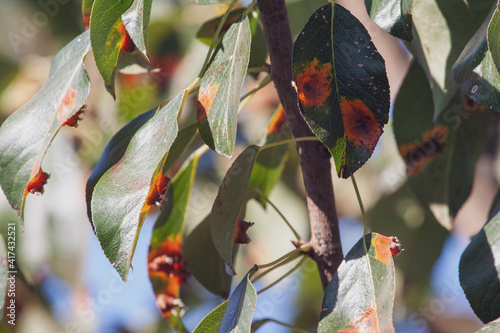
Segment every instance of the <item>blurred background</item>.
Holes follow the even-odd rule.
[[[63,128],[54,141],[43,163],[44,170],[51,174],[43,195],[29,195],[26,206],[25,230],[17,227],[16,259],[20,269],[16,284],[17,319],[15,326],[9,325],[4,316],[0,332],[165,332],[169,330],[155,304],[155,297],[148,278],[146,258],[156,211],[152,212],[143,226],[133,261],[133,269],[125,286],[104,255],[87,219],[84,193],[86,181],[111,136],[134,117],[162,103],[185,87],[196,77],[209,47],[194,37],[201,24],[225,12],[227,5],[199,6],[184,0],[154,0],[151,16],[149,50],[154,71],[139,70],[130,64],[145,62],[137,52],[120,57],[116,102],[106,91],[90,53],[85,63],[91,77],[92,87],[87,110],[78,128]],[[402,333],[447,332],[474,332],[481,324],[471,310],[458,283],[458,260],[469,240],[484,224],[497,184],[493,158],[485,156],[479,162],[472,196],[461,211],[451,233],[441,227],[432,216],[420,207],[406,183],[405,166],[398,153],[389,122],[372,159],[356,174],[372,230],[390,236],[397,236],[406,250],[396,258],[397,291],[394,310],[395,330]],[[46,81],[53,55],[83,30],[80,0],[0,0],[0,123],[32,97]],[[321,308],[322,290],[315,264],[309,260],[299,271],[259,296],[255,319],[270,317],[300,327],[315,329]],[[264,210],[255,202],[249,202],[245,220],[255,222],[249,233],[252,243],[240,248],[235,285],[252,265],[267,263],[293,249],[293,235],[272,209]],[[283,177],[270,197],[306,240],[309,236],[308,218],[302,181],[295,149],[291,146]],[[393,99],[396,95],[412,58],[402,43],[387,34],[368,18],[362,0],[339,1],[363,22],[385,60]],[[221,180],[231,161],[209,151],[200,161],[186,224],[186,235],[202,220],[211,208]],[[269,120],[279,102],[272,83],[257,93],[239,117],[238,154],[246,145],[261,142],[265,137]],[[344,255],[363,233],[358,204],[350,180],[341,180],[333,173]],[[190,332],[204,316],[223,300],[204,291],[194,278],[190,278],[181,295],[188,308],[183,320]],[[323,0],[287,0],[292,33],[298,34],[311,14],[327,1]],[[0,192],[0,230],[5,235],[8,223],[18,219]],[[195,119],[195,101],[189,100],[181,121],[184,125]],[[268,322],[258,332],[291,332],[291,330]],[[261,280],[256,286],[259,290],[285,272],[286,268]],[[243,91],[251,90],[261,77],[247,77]],[[192,147],[202,145],[198,137]]]

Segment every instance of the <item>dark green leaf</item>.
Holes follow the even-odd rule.
[[[366,29],[349,11],[338,5],[327,4],[315,12],[296,40],[293,51],[293,70],[304,117],[314,133],[326,146],[334,158],[338,177],[348,178],[367,161],[372,154],[388,119],[390,101],[389,88],[384,61],[375,48]]]
[[[228,300],[219,305],[206,316],[203,319],[197,326],[192,333],[217,333],[219,329],[220,324],[225,313],[228,305]]]
[[[414,62],[403,84],[395,102],[394,113],[394,131],[399,150],[405,162],[410,185],[418,198],[423,204],[431,209],[440,223],[449,230],[453,219],[471,192],[476,162],[485,149],[495,128],[496,121],[493,113],[473,101],[459,90],[448,107],[441,113],[437,119],[433,121],[432,93],[424,72],[417,62]],[[415,93],[420,97],[415,102]]]
[[[237,286],[229,298],[227,308],[218,331],[219,333],[232,332],[250,332],[253,316],[257,301],[257,294],[255,289],[250,281],[250,275],[258,270],[256,264],[247,274],[243,280]]]
[[[498,72],[500,72],[500,13],[499,4],[497,0],[497,5],[494,12],[489,24],[487,34],[488,48],[491,53],[494,62],[496,66]]]
[[[37,94],[16,112],[6,119],[0,128],[0,183],[9,202],[21,219],[23,219],[25,199],[28,193],[43,192],[43,185],[46,178],[41,168],[42,161],[52,141],[62,126],[68,122],[74,125],[78,117],[77,113],[82,107],[88,96],[90,89],[90,82],[88,74],[83,64],[84,59],[90,49],[89,34],[85,31],[66,46],[53,58],[48,80]]]
[[[186,98],[186,90],[176,96],[165,106],[159,108],[156,112],[132,137],[123,156],[101,176],[94,188],[91,204],[92,221],[94,225],[96,234],[107,257],[124,281],[126,280],[140,229],[147,213],[152,205],[160,205],[166,189],[166,178],[160,172],[164,164],[168,152],[178,132],[177,118]],[[106,159],[114,159],[113,157],[102,156]]]
[[[481,332],[486,333],[495,333],[500,331],[500,318],[498,319],[493,321],[489,323],[484,327],[481,329],[477,331],[477,333]]]
[[[216,31],[222,19],[223,15],[221,15],[202,24],[198,31],[195,37],[208,46],[210,46]],[[246,8],[237,8],[239,9],[232,10],[227,17],[225,22],[219,34],[219,38],[223,37],[233,23],[246,11]]]
[[[331,333],[349,329],[354,332],[394,332],[392,317],[395,285],[394,266],[392,257],[393,249],[397,253],[399,245],[394,237],[386,237],[373,232],[362,237],[349,252],[326,288],[318,329],[318,333],[325,332]],[[362,242],[364,241],[368,250],[368,259]]]
[[[188,276],[186,263],[181,254],[186,212],[188,207],[194,182],[194,178],[200,154],[196,153],[184,165],[172,181],[167,191],[165,204],[155,223],[150,243],[148,258],[148,272],[157,300],[157,305],[172,326],[184,328],[180,314],[183,308],[183,304],[180,300],[180,287],[186,280]]]
[[[412,18],[415,29],[414,40],[409,46],[410,50],[425,70],[427,76],[432,82],[431,86],[434,103],[434,118],[436,118],[444,111],[456,94],[457,86],[453,79],[451,70],[454,62],[458,57],[474,33],[478,29],[495,0],[473,0],[466,2],[459,0],[420,0],[414,2],[412,9]]]
[[[9,269],[8,264],[8,258],[6,245],[4,239],[2,235],[0,235],[0,317],[3,318],[4,307],[6,295],[7,294],[8,274]]]
[[[130,6],[133,0],[124,0],[120,1],[110,0],[95,0],[92,8],[90,24],[90,38],[95,61],[98,69],[105,82],[106,88],[114,98],[115,96],[115,82],[114,84],[115,69],[122,44],[125,37],[126,31],[122,21],[121,16]]]
[[[210,292],[221,297],[226,299],[229,295],[231,284],[231,277],[225,272],[225,264],[215,247],[210,232],[210,219],[207,217],[191,232],[187,238],[183,247],[183,254],[188,266],[188,271]]]
[[[396,37],[408,41],[412,41],[412,22],[411,11],[413,0],[365,0],[365,5],[371,19],[387,32]]]
[[[151,8],[153,0],[134,0],[129,9],[122,14],[122,19],[126,29],[138,50],[143,53],[145,57],[147,57],[148,33],[149,22],[150,20]]]
[[[453,77],[461,89],[465,92],[476,102],[486,107],[500,112],[500,73],[495,65],[492,52],[488,49],[487,34],[491,15],[484,20],[483,24],[470,40],[461,54],[453,66]],[[499,19],[495,17],[492,22]],[[494,41],[490,47],[495,45]]]
[[[86,191],[87,213],[90,221],[92,221],[91,202],[94,189],[97,183],[107,170],[119,162],[123,156],[130,142],[138,130],[154,116],[157,110],[158,109],[153,109],[136,117],[116,133],[109,142],[101,155],[101,157],[89,178],[86,185]]]
[[[232,267],[233,259],[233,248],[235,240],[236,225],[240,217],[245,199],[245,195],[259,147],[251,144],[237,158],[233,163],[227,172],[223,180],[216,198],[213,204],[211,212],[209,217],[210,221],[210,230],[213,241],[218,252],[221,257],[229,267],[234,271]]]
[[[271,192],[271,191],[280,178],[285,164],[289,145],[285,144],[267,149],[263,149],[258,156],[252,172],[248,187],[249,189],[258,188],[267,198]],[[292,137],[286,124],[284,109],[280,106],[273,116],[267,132],[266,144],[285,140]],[[266,200],[257,194],[257,198],[263,207],[267,204]]]
[[[500,317],[500,213],[492,218],[478,234],[474,236],[462,255],[459,266],[459,278],[461,285],[470,304],[476,315],[485,323],[492,321]]]
[[[237,126],[237,115],[241,91],[249,60],[251,38],[251,34],[248,17],[244,15],[234,23],[227,32],[216,50],[216,56],[201,79],[198,95],[197,119],[201,137],[210,148],[225,156],[231,156],[233,152],[235,143]]]

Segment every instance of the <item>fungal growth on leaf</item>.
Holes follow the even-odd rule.
[[[83,105],[75,114],[66,120],[63,124],[63,126],[78,127],[78,124],[81,119],[82,114],[86,111],[86,105]]]
[[[244,221],[238,218],[237,222],[236,223],[235,231],[233,239],[233,245],[236,244],[246,244],[250,243],[251,239],[250,238],[246,233],[249,228],[255,224],[251,222]]]
[[[201,87],[198,93],[197,104],[197,122],[200,123],[206,119],[208,113],[209,113],[216,94],[220,84],[213,83],[206,87]]]
[[[171,179],[167,177],[160,173],[158,173],[154,178],[148,195],[146,200],[146,204],[150,206],[155,205],[161,208],[162,203],[165,198],[166,192]]]
[[[298,97],[303,106],[308,107],[319,106],[323,105],[331,93],[330,84],[332,79],[331,68],[331,63],[319,64],[317,57],[315,58],[304,71],[296,76],[298,93]]]
[[[24,195],[26,196],[29,193],[39,193],[43,194],[44,192],[44,185],[48,182],[46,181],[50,178],[49,174],[45,172],[40,168],[39,172],[30,180],[25,189]]]
[[[377,234],[371,239],[371,243],[375,249],[375,258],[386,265],[389,265],[390,259],[393,256],[398,254],[402,252],[401,245],[399,241],[396,237],[388,237]]]
[[[373,151],[383,131],[383,126],[374,116],[371,110],[360,99],[349,99],[345,97],[341,97],[341,109],[345,133],[346,137],[357,146],[364,146]]]

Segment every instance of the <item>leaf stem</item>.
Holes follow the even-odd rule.
[[[353,173],[353,175],[351,175],[351,178],[356,195],[360,209],[364,225],[362,240],[366,256],[368,259],[368,251],[364,237],[368,232],[368,225],[367,221],[364,207],[360,194],[355,178]],[[368,265],[369,267],[369,262]]]
[[[252,283],[254,283],[266,275],[274,270],[295,260],[301,255],[298,254],[296,254],[291,256],[277,264],[269,268],[263,272],[259,274],[256,278],[252,279]]]
[[[284,274],[279,278],[275,281],[257,292],[257,294],[260,294],[269,289],[275,285],[280,282],[295,271],[300,268],[307,258],[305,255],[299,262],[299,263],[290,270]]]
[[[307,141],[319,141],[319,139],[317,137],[313,136],[308,136],[306,137],[301,137],[288,139],[277,142],[269,143],[260,147],[259,152],[265,149],[267,149],[282,145],[287,144],[294,142]]]
[[[258,195],[262,197],[267,203],[269,203],[280,216],[292,232],[296,238],[299,242],[303,240],[299,233],[298,233],[281,211],[273,203],[259,188],[255,188],[254,190],[256,191]]]
[[[248,92],[240,98],[240,105],[238,111],[238,115],[257,91],[258,91],[267,85],[271,82],[272,82],[270,75],[268,74],[267,76],[262,79],[256,87]]]
[[[303,244],[303,245],[291,251],[279,258],[267,264],[259,265],[258,266],[259,269],[262,269],[273,266],[290,257],[293,255],[297,255],[301,253],[305,253],[310,251],[310,246],[306,244]]]
[[[217,45],[220,33],[232,9],[238,0],[232,0],[232,1],[221,20],[214,35],[202,68],[198,76],[200,78],[202,77],[204,73],[213,54],[212,54],[215,47]]]

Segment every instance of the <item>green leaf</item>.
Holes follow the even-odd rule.
[[[197,104],[197,118],[200,134],[207,145],[218,153],[228,157],[232,155],[235,143],[237,126],[237,115],[242,87],[249,61],[251,34],[248,16],[242,16],[232,25],[224,36],[216,51],[214,59],[201,79]]]
[[[495,0],[473,0],[466,2],[462,0],[420,0],[414,2],[412,8],[412,18],[415,29],[414,40],[409,46],[410,50],[423,67],[431,84],[434,103],[434,118],[444,111],[456,94],[457,86],[451,72],[454,63],[474,33],[478,29]]]
[[[477,333],[481,332],[486,333],[495,333],[500,331],[500,318],[497,319],[489,323],[481,329],[477,331]]]
[[[252,320],[257,301],[257,294],[255,289],[250,281],[250,275],[257,271],[258,267],[255,265],[247,274],[234,290],[229,299],[226,311],[223,318],[218,331],[222,333],[227,332],[250,332],[251,328]]]
[[[55,55],[52,61],[48,80],[37,94],[23,106],[5,120],[0,129],[0,184],[10,204],[21,219],[23,219],[25,200],[28,193],[43,192],[43,186],[48,176],[42,171],[41,166],[44,157],[52,141],[62,126],[68,122],[74,125],[79,116],[78,112],[82,107],[88,96],[90,89],[90,79],[82,61],[90,50],[89,33],[84,32],[73,40]]]
[[[500,74],[494,61],[492,50],[488,48],[487,35],[489,30],[488,25],[490,24],[490,16],[488,16],[466,46],[453,66],[453,77],[461,89],[465,92],[476,102],[486,107],[500,112]],[[499,14],[491,20],[491,21],[498,26],[497,22]],[[490,46],[495,47],[495,43],[490,41]],[[494,33],[495,28],[492,27],[491,32]],[[494,41],[494,37],[489,39]]]
[[[170,323],[175,324],[179,327],[183,327],[181,316],[183,305],[179,298],[180,294],[180,286],[186,281],[189,276],[186,263],[181,253],[182,247],[182,241],[185,223],[185,218],[192,191],[196,169],[201,154],[194,154],[184,165],[171,182],[166,194],[166,203],[155,222],[150,243],[148,258],[148,272],[159,307],[163,315]]]
[[[259,147],[251,144],[235,160],[227,172],[223,180],[216,198],[213,204],[211,212],[209,217],[210,221],[210,230],[213,241],[218,253],[232,271],[233,258],[233,248],[235,239],[236,225],[238,223],[245,200],[245,195]]]
[[[418,198],[423,204],[431,209],[439,222],[447,229],[451,228],[453,219],[471,192],[474,176],[474,171],[477,160],[484,151],[495,128],[495,118],[493,113],[473,101],[459,90],[448,107],[441,113],[437,119],[433,121],[432,93],[424,72],[417,62],[414,61],[396,99],[394,109],[394,131],[399,150],[405,162],[410,185]],[[415,101],[415,93],[420,97]]]
[[[4,305],[7,306],[9,305],[5,304],[5,300],[7,293],[7,286],[8,282],[7,278],[9,277],[8,272],[9,271],[8,264],[8,257],[7,248],[4,239],[2,235],[0,235],[0,317],[3,318],[4,309]]]
[[[227,2],[229,0],[190,0],[191,2],[202,5],[212,4],[216,4],[223,3]]]
[[[304,117],[314,133],[326,146],[334,158],[338,177],[348,178],[367,161],[372,154],[388,119],[390,101],[389,90],[384,61],[375,48],[366,29],[349,11],[338,5],[327,4],[314,13],[296,40],[293,51],[293,70]]]
[[[407,41],[411,41],[413,37],[412,34],[412,24],[411,9],[413,4],[413,0],[365,0],[365,4],[370,18],[388,33],[396,37]]]
[[[179,130],[179,132],[173,144],[169,151],[163,170],[164,174],[175,164],[191,143],[194,139],[197,133],[197,124],[194,122],[190,124]]]
[[[107,257],[124,281],[126,280],[140,229],[147,213],[152,205],[160,205],[166,189],[167,179],[160,172],[164,164],[168,152],[178,132],[177,117],[183,106],[187,93],[185,89],[176,96],[165,106],[159,108],[156,112],[132,137],[123,156],[101,176],[94,188],[91,201],[91,212],[96,234]],[[115,159],[115,157],[103,156],[102,159]]]
[[[492,218],[478,234],[474,236],[462,255],[459,266],[459,277],[460,283],[471,306],[477,316],[485,323],[492,321],[500,317],[500,243],[500,213]]]
[[[231,284],[231,277],[225,272],[225,264],[214,245],[210,232],[210,220],[208,215],[189,235],[185,241],[183,248],[183,255],[187,263],[188,270],[197,280],[204,287],[210,292],[225,299],[229,296]]]
[[[497,5],[488,26],[487,36],[488,46],[489,51],[490,51],[498,72],[500,72],[500,12],[499,3],[497,0]]]
[[[122,19],[126,29],[135,45],[142,54],[147,58],[148,32],[151,10],[153,0],[134,0],[130,7],[122,15]]]
[[[318,329],[318,333],[327,332],[339,332],[345,330],[356,332],[394,332],[392,314],[395,286],[394,265],[391,252],[399,250],[399,245],[394,237],[386,237],[376,233],[364,235],[349,252],[326,288]],[[363,245],[363,240],[368,250],[368,259]]]
[[[228,305],[228,300],[219,305],[213,310],[203,318],[203,319],[197,326],[192,333],[217,333],[219,329],[220,324],[225,313]]]
[[[262,150],[257,157],[251,176],[248,187],[249,190],[256,188],[260,190],[267,198],[274,187],[281,177],[285,165],[287,154],[290,146],[286,144]],[[291,138],[290,132],[286,124],[284,109],[281,105],[273,116],[267,132],[266,144],[282,141]],[[264,208],[268,204],[266,200],[257,194],[257,199]]]
[[[92,7],[94,2],[94,0],[82,0],[82,17],[85,29],[89,28],[90,19]]]
[[[203,23],[199,29],[196,34],[196,38],[208,46],[210,46],[216,31],[224,15],[221,15]],[[229,14],[220,32],[219,37],[221,39],[229,29],[234,22],[248,9],[245,8],[240,8],[232,10]]]
[[[124,0],[120,1],[110,0],[95,0],[92,8],[90,24],[90,38],[95,61],[98,69],[105,82],[106,89],[115,98],[115,82],[114,84],[115,69],[126,31],[122,21],[121,16],[130,6],[133,0]]]

